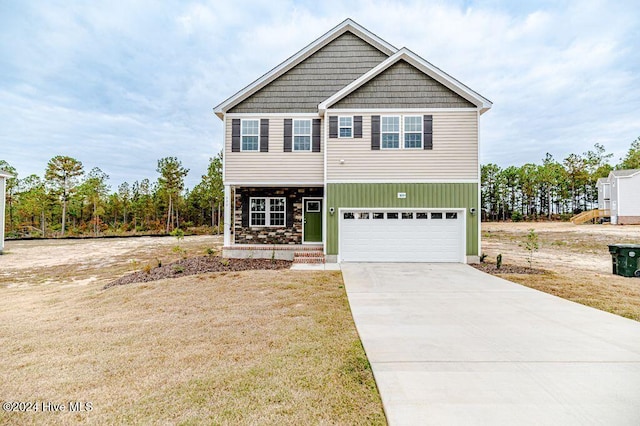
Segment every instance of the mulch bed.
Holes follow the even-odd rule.
[[[138,271],[124,276],[105,285],[104,289],[119,285],[123,285],[142,282],[147,282],[159,280],[167,278],[175,278],[190,275],[212,272],[224,272],[254,270],[277,270],[290,268],[292,262],[284,260],[258,259],[226,259],[216,256],[204,256],[184,259],[146,271]]]
[[[548,272],[541,269],[531,268],[524,266],[519,266],[513,265],[503,264],[500,269],[496,268],[496,264],[492,263],[481,263],[477,264],[472,264],[470,265],[479,270],[493,275],[508,274],[544,274]]]

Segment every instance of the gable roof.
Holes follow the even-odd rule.
[[[332,96],[320,103],[319,108],[320,114],[328,108],[380,74],[399,61],[403,60],[412,65],[416,68],[470,102],[480,109],[481,114],[485,112],[491,108],[492,102],[482,96],[465,85],[406,48],[402,48],[390,57]]]
[[[610,176],[619,177],[617,178],[623,177],[621,178],[630,177],[640,173],[640,169],[628,169],[626,170],[614,170],[610,172]]]
[[[0,177],[8,178],[12,178],[15,176],[10,173],[2,169],[0,169]]]
[[[347,19],[307,46],[259,78],[224,101],[214,108],[215,113],[220,119],[230,109],[290,70],[329,43],[346,32],[350,32],[361,38],[376,48],[388,55],[393,55],[398,49],[388,43],[350,19]]]
[[[604,177],[603,178],[599,178],[596,182],[597,185],[602,184],[610,184],[609,179]]]

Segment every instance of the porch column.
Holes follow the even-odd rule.
[[[224,238],[223,243],[225,247],[230,246],[231,244],[231,212],[233,204],[231,198],[231,188],[229,185],[225,185],[224,188]]]

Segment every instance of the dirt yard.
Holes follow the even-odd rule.
[[[380,424],[386,423],[371,370],[353,324],[340,272],[272,271],[219,272],[112,287],[104,291],[103,286],[122,275],[159,262],[164,264],[190,256],[200,256],[220,248],[221,238],[210,236],[187,237],[179,242],[174,238],[150,238],[8,242],[6,255],[0,257],[0,402],[27,402],[28,412],[0,411],[0,424]],[[79,402],[84,410],[72,412],[70,402]],[[52,412],[51,407],[64,406],[64,412]]]
[[[608,251],[608,244],[623,243],[640,243],[640,226],[586,225],[575,225],[565,222],[522,222],[518,223],[482,223],[482,252],[487,255],[487,261],[495,263],[497,254],[503,254],[503,263],[521,266],[528,266],[528,253],[524,247],[528,230],[533,228],[538,235],[540,248],[534,255],[533,267],[547,271],[545,275],[503,274],[504,278],[590,306],[640,321],[640,279],[620,277],[612,274],[611,257]]]

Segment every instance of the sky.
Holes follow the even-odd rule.
[[[109,175],[112,191],[123,181],[157,180],[157,159],[175,155],[189,171],[185,184],[192,189],[200,180],[211,158],[222,149],[222,121],[213,114],[213,108],[348,17],[398,48],[405,46],[492,101],[494,107],[481,117],[481,162],[508,166],[541,161],[548,151],[559,161],[571,153],[584,153],[600,142],[616,163],[640,134],[640,9],[636,0],[522,1],[500,0],[417,1],[363,0],[339,1],[284,0],[228,1],[115,0],[105,1],[4,0],[0,2],[0,157],[17,169],[20,179],[32,174],[43,176],[48,160],[56,155],[68,155],[81,161],[87,172],[96,166]]]

